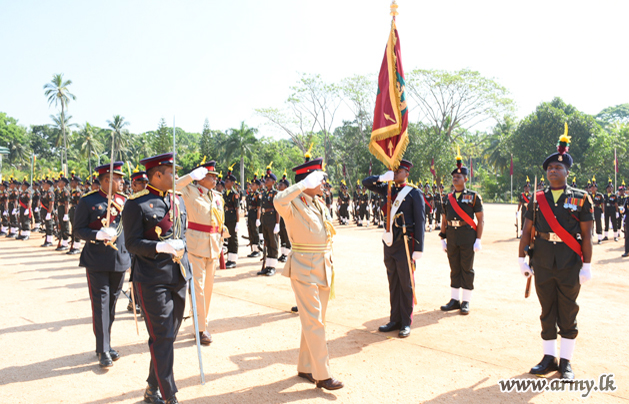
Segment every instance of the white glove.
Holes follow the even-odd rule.
[[[25,209],[24,214],[24,215],[28,215],[29,213],[29,209]]]
[[[195,169],[189,174],[192,179],[197,181],[203,179],[206,175],[208,173],[208,169],[204,167],[199,167]]]
[[[481,239],[477,238],[474,244],[473,248],[474,252],[479,252],[482,248],[481,243]]]
[[[240,222],[237,222],[235,226],[235,232],[238,233],[240,228]]]
[[[620,213],[616,212],[616,218],[619,218],[619,214]]]
[[[171,242],[158,242],[156,246],[156,253],[165,253],[170,254],[176,256],[182,256],[185,251],[185,246],[182,240],[175,240]]]
[[[34,212],[39,212],[40,210],[40,208],[36,208],[35,207]]]
[[[274,234],[278,234],[280,231],[280,226],[278,222],[274,227],[273,232]]]
[[[412,260],[415,261],[419,261],[422,257],[423,253],[419,251],[414,251],[412,254]]]
[[[255,226],[258,227],[262,224],[261,223],[259,219],[256,219]]]
[[[69,221],[69,217],[68,214],[66,214],[62,217],[64,218],[62,219],[64,222]]]
[[[584,263],[582,269],[580,270],[579,277],[580,284],[582,285],[588,281],[591,280],[592,276],[591,267],[591,263]]]
[[[114,228],[106,227],[108,228],[103,228],[97,232],[96,236],[96,240],[106,240],[108,241],[114,238],[116,232]]]
[[[525,257],[518,257],[518,260],[521,272],[523,276],[527,277],[527,278],[531,276],[533,272],[529,265],[525,260]]]
[[[12,211],[12,215],[17,215],[18,212],[17,209],[13,209]]]
[[[394,172],[392,171],[387,171],[385,174],[381,175],[380,175],[378,180],[381,182],[386,182],[395,180],[394,179]]]
[[[47,213],[46,217],[45,218],[46,221],[51,220],[51,213]]]
[[[441,239],[442,249],[445,251],[443,252],[447,252],[447,240],[445,239]]]
[[[306,189],[310,189],[315,188],[321,185],[325,177],[325,175],[323,171],[315,171],[311,173],[303,180],[304,186],[305,184]]]
[[[3,211],[3,216],[8,216],[8,211],[4,210],[6,211]]]

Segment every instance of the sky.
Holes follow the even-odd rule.
[[[43,87],[57,72],[72,80],[71,91],[77,98],[68,105],[72,121],[81,125],[87,122],[104,128],[116,113],[125,117],[134,133],[156,129],[162,117],[189,132],[201,132],[206,117],[212,129],[239,128],[241,121],[260,129],[261,136],[282,136],[255,113],[255,108],[282,107],[301,73],[319,74],[330,83],[355,75],[378,74],[390,27],[389,0],[220,0],[161,1],[157,0],[60,1],[0,0],[1,15],[0,92],[0,110],[19,120],[22,125],[50,123],[56,108],[48,106]],[[557,96],[588,114],[596,114],[606,107],[629,102],[629,56],[627,52],[629,1],[531,0],[526,2],[477,0],[424,1],[398,0],[400,16],[396,17],[405,72],[416,68],[455,70],[469,68],[494,79],[509,90],[517,106],[519,119],[533,112],[536,106]],[[347,111],[342,111],[335,126],[352,117]]]

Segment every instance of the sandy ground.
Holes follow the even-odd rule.
[[[530,299],[523,299],[525,282],[517,267],[513,206],[487,204],[483,252],[476,254],[476,285],[469,316],[441,312],[438,307],[449,300],[449,269],[445,253],[441,251],[437,232],[428,233],[424,255],[416,274],[418,304],[415,311],[411,337],[398,340],[397,333],[379,334],[377,327],[387,322],[389,311],[387,278],[382,261],[381,230],[373,228],[339,227],[334,246],[337,299],[330,302],[327,318],[327,333],[333,374],[347,385],[334,393],[318,389],[295,375],[300,329],[298,316],[289,312],[295,301],[288,279],[278,275],[269,278],[254,276],[260,268],[259,260],[244,258],[249,249],[242,238],[238,268],[217,272],[209,326],[215,342],[209,347],[202,347],[206,384],[201,386],[192,321],[185,321],[175,345],[175,376],[179,390],[178,399],[185,403],[286,403],[290,402],[391,403],[519,403],[578,402],[583,400],[578,392],[500,393],[498,380],[527,376],[528,370],[542,358],[539,319],[540,307],[534,291]],[[109,370],[99,369],[95,353],[85,269],[78,267],[78,257],[40,248],[40,234],[27,242],[0,239],[0,348],[0,400],[13,403],[141,403],[149,364],[148,337],[143,321],[137,337],[132,314],[126,311],[127,299],[121,296],[111,342],[123,357]],[[602,373],[614,373],[617,390],[612,393],[593,392],[588,401],[598,403],[629,402],[628,323],[623,313],[628,291],[628,260],[622,261],[623,243],[610,241],[594,248],[593,279],[580,293],[579,334],[573,365],[577,378],[597,379]]]

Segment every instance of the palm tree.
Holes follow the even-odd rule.
[[[111,130],[114,137],[114,150],[118,149],[121,160],[123,157],[124,153],[127,149],[127,146],[129,142],[128,135],[128,131],[123,129],[130,124],[125,118],[119,115],[115,115],[112,121],[107,120],[108,125]]]
[[[63,168],[65,162],[66,172],[67,170],[67,149],[65,146],[67,142],[66,129],[74,127],[78,127],[78,125],[74,123],[69,123],[73,116],[64,116],[60,113],[56,115],[49,115],[53,122],[52,128],[56,131],[53,140],[53,144],[55,148],[59,148],[63,141],[64,146],[61,152],[61,162]],[[67,176],[67,172],[63,173]]]
[[[86,122],[82,130],[83,141],[80,145],[81,154],[88,159],[89,170],[90,176],[93,171],[91,165],[91,155],[94,154],[98,155],[103,151],[103,147],[96,137],[96,132],[94,127],[90,123]]]
[[[65,165],[64,167],[66,177],[67,175],[67,142],[65,130],[65,111],[70,100],[76,100],[76,98],[73,94],[69,92],[68,86],[72,84],[72,80],[63,80],[63,74],[54,74],[51,82],[45,84],[43,88],[45,91],[45,95],[48,99],[49,105],[55,104],[55,106],[61,105],[61,119],[60,119],[63,142],[65,161]]]
[[[244,187],[245,179],[244,171],[245,167],[244,162],[245,157],[251,158],[254,150],[254,146],[257,142],[255,135],[258,130],[255,128],[248,127],[243,121],[239,129],[230,129],[226,140],[223,145],[226,151],[225,160],[228,162],[234,153],[239,153],[240,157],[240,171],[241,183]]]

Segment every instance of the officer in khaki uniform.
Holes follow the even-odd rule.
[[[333,272],[331,251],[332,237],[335,233],[324,202],[319,196],[323,194],[323,181],[325,175],[322,171],[322,158],[310,160],[310,154],[306,153],[306,163],[294,168],[296,183],[276,195],[274,199],[274,207],[285,221],[288,235],[292,244],[292,250],[285,265],[283,275],[289,277],[294,291],[302,327],[300,350],[297,369],[299,376],[315,383],[317,387],[329,390],[335,390],[343,387],[343,383],[332,377],[325,334],[325,314],[333,283]]]
[[[214,191],[218,174],[215,170],[215,161],[205,162],[205,157],[200,165],[189,174],[182,177],[177,181],[177,190],[181,192],[188,214],[187,247],[189,260],[192,266],[196,297],[198,322],[201,345],[211,345],[212,337],[206,330],[215,273],[218,266],[223,243],[224,219],[224,202],[220,192]]]

